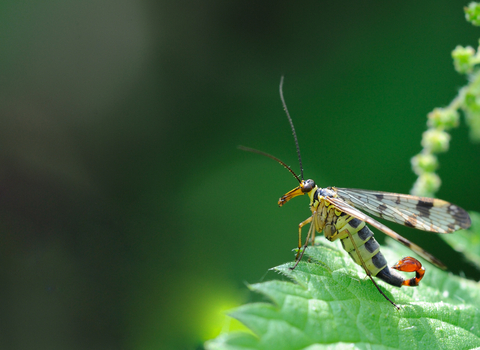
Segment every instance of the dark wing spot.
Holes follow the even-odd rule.
[[[471,220],[468,213],[463,209],[462,208],[452,204],[450,204],[448,208],[448,211],[450,215],[454,217],[456,223],[459,227],[455,228],[457,229],[461,228],[465,229],[470,227],[471,225]]]
[[[455,206],[457,205],[450,204],[447,209],[448,213],[454,216],[458,214],[459,212],[459,207]]]
[[[425,217],[429,217],[430,215],[430,208],[434,205],[431,203],[429,203],[422,200],[421,200],[417,203],[416,208],[416,209],[420,214],[420,216]]]
[[[399,196],[397,196],[397,199],[395,201],[396,204],[400,204],[401,202],[401,200]]]
[[[417,205],[417,207],[421,206],[422,207],[429,208],[433,207],[434,203],[434,199],[425,197],[421,197],[423,198],[419,198]]]
[[[408,227],[414,228],[416,226],[414,225],[409,221],[408,220],[404,222],[404,225]]]
[[[387,208],[388,207],[384,204],[381,204],[378,208],[378,209],[380,212],[384,212]]]
[[[447,225],[448,229],[447,232],[450,232],[448,233],[456,231],[458,229],[455,224],[449,224]]]
[[[411,227],[415,228],[417,225],[417,219],[415,214],[411,215],[410,215],[406,221],[405,219],[405,226]]]
[[[384,195],[382,194],[375,194],[375,197],[380,201],[384,199]]]

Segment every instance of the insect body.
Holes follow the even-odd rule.
[[[289,170],[299,183],[299,186],[288,192],[279,199],[278,204],[282,206],[291,199],[297,196],[307,194],[310,199],[311,216],[299,224],[299,234],[298,249],[293,269],[298,265],[310,241],[314,244],[316,232],[323,232],[325,237],[332,242],[340,238],[343,247],[358,265],[362,266],[368,276],[382,295],[398,309],[397,305],[387,297],[377,285],[372,276],[376,276],[388,284],[399,287],[404,286],[417,286],[423,277],[425,270],[419,261],[412,257],[405,257],[392,267],[389,267],[372,232],[366,224],[370,224],[411,249],[425,259],[440,268],[445,269],[445,265],[429,253],[371,217],[363,213],[360,209],[385,219],[421,230],[442,233],[449,233],[470,227],[471,222],[468,213],[461,208],[443,200],[383,192],[331,187],[325,188],[319,188],[312,179],[303,180],[303,170],[298,143],[294,127],[283,97],[282,87],[283,77],[279,88],[283,105],[290,123],[296,144],[301,173],[301,179],[283,162],[277,158],[261,151],[241,146],[239,148],[248,151],[264,155],[275,160]],[[417,273],[414,278],[406,279],[394,270]],[[302,244],[302,227],[311,224],[304,244]]]
[[[408,247],[424,258],[442,269],[446,268],[438,259],[418,246],[399,235],[386,226],[358,210],[355,205],[364,210],[386,219],[424,230],[443,233],[450,233],[456,230],[470,227],[470,219],[467,213],[461,208],[442,200],[382,192],[330,187],[326,188],[319,188],[313,180],[300,180],[300,185],[280,198],[278,204],[281,206],[295,196],[306,194],[310,197],[310,207],[312,214],[308,219],[299,224],[299,250],[297,254],[297,265],[304,250],[301,250],[301,228],[307,224],[311,224],[304,247],[305,248],[310,238],[314,242],[316,232],[324,232],[325,237],[332,242],[340,238],[343,247],[350,255],[356,263],[363,267],[369,276],[375,276],[390,284],[398,287],[404,286],[417,286],[423,277],[425,270],[419,261],[411,257],[407,257],[401,260],[392,268],[388,267],[386,260],[380,251],[380,247],[366,223],[370,224]],[[416,272],[416,277],[407,280],[394,270]]]

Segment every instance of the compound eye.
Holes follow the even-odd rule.
[[[315,186],[315,182],[313,180],[309,179],[305,181],[302,187],[302,192],[306,193],[311,191]]]

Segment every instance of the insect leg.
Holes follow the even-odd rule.
[[[341,236],[345,233],[347,233],[354,248],[355,252],[356,252],[358,257],[365,272],[370,279],[381,295],[383,295],[385,299],[389,301],[397,310],[401,310],[400,309],[392,300],[387,297],[374,280],[363,259],[363,258],[359,252],[358,248],[351,234],[348,230],[345,230],[340,233]]]
[[[423,277],[425,273],[425,269],[419,261],[412,257],[406,257],[402,259],[394,266],[392,268],[400,271],[409,272],[415,272],[416,276],[408,280],[403,281],[402,285],[409,286],[418,286],[420,281]]]
[[[311,225],[305,241],[305,243],[302,247],[302,236],[301,231],[303,226],[312,222],[313,218],[313,214],[312,216],[308,218],[299,224],[299,233],[298,250],[295,259],[296,262],[294,266],[290,268],[292,270],[296,268],[299,262],[302,258],[306,248],[308,244],[309,239],[312,234],[312,230],[315,230],[314,225]]]

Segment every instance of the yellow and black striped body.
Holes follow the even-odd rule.
[[[317,232],[324,232],[325,237],[330,241],[334,241],[340,239],[343,247],[357,264],[367,269],[371,276],[375,276],[394,286],[401,287],[405,280],[403,277],[394,270],[387,266],[387,262],[380,250],[380,246],[373,236],[373,232],[368,227],[365,222],[351,216],[339,210],[333,205],[324,199],[326,197],[332,197],[336,196],[336,192],[330,188],[316,188],[309,193],[311,197],[311,202],[310,206],[313,214],[313,224]],[[358,256],[360,255],[364,265]],[[352,243],[352,238],[355,244]]]

